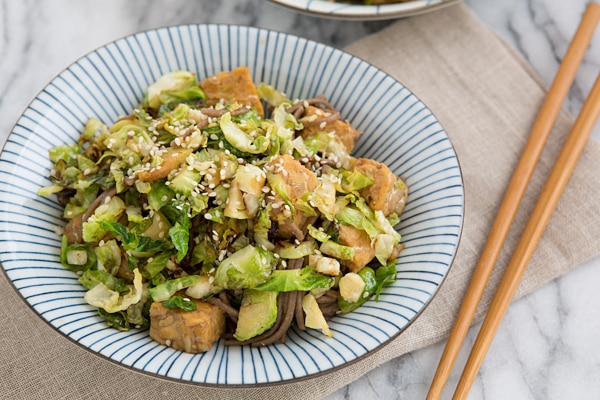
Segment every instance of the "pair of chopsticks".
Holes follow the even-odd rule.
[[[600,4],[590,3],[587,8],[539,112],[520,160],[514,172],[479,260],[445,348],[428,394],[427,400],[439,399],[456,359],[508,232],[543,149],[600,19]],[[600,114],[600,74],[596,80],[573,126],[553,167],[503,276],[472,349],[452,399],[465,399],[468,394],[498,328],[538,243],[561,196]]]

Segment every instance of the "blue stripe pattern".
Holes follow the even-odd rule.
[[[341,1],[321,0],[271,0],[273,3],[315,16],[331,18],[351,19],[360,20],[371,20],[396,18],[424,12],[432,9],[441,6],[451,3],[456,0],[415,0],[379,5],[348,4]]]
[[[399,335],[424,309],[439,289],[455,257],[463,223],[464,195],[460,166],[446,133],[426,106],[405,87],[368,63],[349,54],[315,42],[273,31],[229,25],[188,25],[143,32],[111,43],[83,57],[60,74],[35,98],[14,127],[0,157],[0,261],[10,282],[37,314],[58,331],[83,347],[123,365],[143,372],[193,383],[224,385],[269,384],[293,380],[331,371],[368,354]],[[185,354],[153,342],[145,331],[120,332],[107,327],[94,308],[84,303],[85,289],[77,283],[75,275],[60,265],[59,258],[62,207],[52,197],[44,198],[37,195],[38,188],[50,184],[48,152],[49,147],[76,141],[88,117],[96,116],[108,125],[140,104],[146,87],[163,74],[176,69],[194,70],[200,78],[243,65],[249,66],[255,81],[272,84],[292,98],[306,98],[323,93],[356,128],[363,132],[354,151],[354,156],[372,158],[385,163],[398,175],[404,176],[411,192],[399,231],[406,246],[397,261],[398,279],[382,291],[379,301],[370,300],[355,312],[333,318],[329,323],[335,337],[329,338],[317,331],[292,329],[286,342],[264,348],[226,347],[220,342],[204,354]]]

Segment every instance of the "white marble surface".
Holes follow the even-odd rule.
[[[109,0],[100,1],[84,0],[0,0],[0,139],[2,143],[25,107],[50,79],[82,55],[109,41],[137,31],[173,24],[218,22],[254,25],[296,34],[339,47],[344,46],[387,25],[390,21],[362,22],[333,21],[299,15],[261,0],[197,1],[175,0],[129,1]],[[596,287],[600,279],[600,258],[578,267],[563,277],[511,305],[471,392],[470,399],[600,399],[600,347],[597,342],[600,329],[600,295]],[[532,65],[546,84],[550,83],[588,1],[581,0],[465,0],[466,4],[487,24],[508,40]],[[326,400],[391,399],[424,399],[444,345],[440,343],[388,362],[347,386],[328,396]],[[570,94],[567,106],[572,113],[577,113],[600,68],[600,35],[597,34]],[[451,376],[444,398],[448,398],[460,375],[456,370]],[[480,326],[476,325],[470,330],[466,345],[472,343]],[[461,368],[469,353],[464,349],[456,365]],[[600,130],[596,127],[593,140],[600,140]]]

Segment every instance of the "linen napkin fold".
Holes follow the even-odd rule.
[[[464,231],[455,263],[436,297],[419,318],[398,337],[376,352],[347,366],[324,375],[291,383],[255,388],[219,388],[180,383],[146,375],[120,367],[77,346],[48,326],[28,308],[11,287],[4,276],[0,276],[0,345],[2,365],[0,369],[0,392],[4,398],[50,399],[111,398],[124,395],[131,399],[177,398],[182,399],[313,399],[325,396],[392,358],[439,341],[448,335],[499,204],[545,94],[545,90],[526,64],[462,5],[458,4],[432,13],[398,21],[382,31],[349,46],[346,50],[374,64],[402,82],[433,111],[447,131],[458,155],[464,177],[466,200]],[[600,253],[600,210],[595,204],[600,195],[600,144],[592,141],[588,145],[536,251],[517,293],[517,298],[528,293]],[[559,118],[512,229],[489,286],[495,287],[523,228],[562,143],[572,124],[572,119],[564,112]],[[488,307],[494,290],[488,290],[477,313],[479,319]]]

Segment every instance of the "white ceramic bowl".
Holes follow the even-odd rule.
[[[376,20],[400,18],[414,15],[436,10],[449,5],[456,3],[461,0],[413,0],[402,2],[379,5],[349,4],[339,1],[317,0],[271,0],[271,2],[296,11],[318,17],[353,20]]]
[[[325,45],[282,33],[246,27],[221,25],[186,25],[143,32],[108,44],[84,56],[53,79],[32,102],[15,125],[0,156],[0,260],[7,278],[29,306],[47,323],[77,344],[126,367],[163,377],[201,384],[236,385],[274,384],[330,372],[369,354],[396,337],[418,316],[435,295],[447,274],[455,256],[462,228],[464,204],[463,185],[458,161],[448,137],[430,110],[403,85],[363,60]],[[335,336],[331,339],[314,330],[300,331],[292,329],[286,342],[261,348],[224,346],[220,342],[204,354],[186,354],[153,342],[146,331],[120,332],[109,327],[83,299],[85,290],[77,281],[77,276],[62,267],[59,261],[60,237],[56,230],[65,224],[61,218],[62,208],[53,198],[39,197],[35,191],[49,184],[48,148],[76,141],[87,118],[94,115],[109,125],[138,105],[147,86],[164,73],[177,69],[195,71],[199,78],[247,64],[256,81],[272,84],[293,98],[305,98],[323,93],[362,134],[354,152],[356,156],[370,157],[385,163],[397,174],[405,177],[410,189],[409,201],[399,229],[406,247],[397,261],[398,277],[396,282],[385,288],[378,302],[370,300],[356,311],[333,319],[330,324]]]

